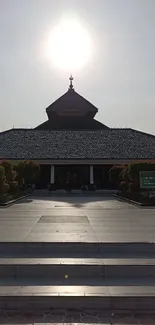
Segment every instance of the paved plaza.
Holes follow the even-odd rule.
[[[0,242],[26,242],[95,242],[155,242],[155,209],[141,208],[118,200],[114,197],[93,197],[81,196],[77,197],[71,196],[60,196],[58,197],[28,197],[7,208],[0,208]]]
[[[142,208],[123,202],[112,196],[65,196],[50,197],[28,197],[7,208],[0,208],[0,236],[1,248],[0,271],[0,324],[79,324],[136,325],[155,325],[154,308],[155,304],[154,251],[152,256],[137,254],[138,260],[134,256],[137,243],[143,243],[141,247],[148,246],[144,243],[155,243],[155,226],[154,209]],[[116,243],[122,247],[134,245],[134,249],[130,248],[131,257],[126,253],[120,258],[118,249],[115,256],[111,256],[108,249],[106,257],[97,255],[91,250],[95,243],[104,243],[96,245],[107,247],[111,245],[116,249]],[[71,259],[69,247],[75,247],[80,244],[82,254],[85,247],[89,246],[92,254],[91,259],[86,253],[84,257],[77,258],[76,253],[73,248],[73,255]],[[54,245],[61,248],[61,256],[57,251],[52,255],[42,255],[39,247],[43,247],[43,252],[48,253],[48,246]],[[63,255],[62,247],[68,247],[67,257]],[[18,256],[18,251],[12,249],[17,247],[22,247]],[[9,244],[9,255],[7,249],[7,242],[19,242]],[[153,315],[147,315],[147,311],[151,311]],[[65,274],[70,275],[67,279]],[[31,314],[26,313],[30,310]],[[31,247],[35,247],[32,251]]]

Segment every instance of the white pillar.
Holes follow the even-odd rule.
[[[93,165],[90,165],[90,184],[94,184],[94,176],[93,169]]]
[[[50,178],[50,183],[53,184],[54,184],[54,165],[51,165],[51,169]]]

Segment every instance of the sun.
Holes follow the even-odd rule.
[[[61,69],[65,69],[71,72],[82,67],[89,62],[90,58],[92,54],[92,45],[91,38],[87,30],[78,22],[73,20],[64,21],[59,24],[52,30],[49,38],[48,47],[49,55],[51,60],[54,65]]]

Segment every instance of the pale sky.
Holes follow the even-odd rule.
[[[1,115],[0,122],[0,131],[14,127],[34,127],[46,120],[45,108],[60,96],[67,91],[70,72],[73,72],[75,90],[94,104],[100,110],[96,118],[110,127],[129,127],[155,134],[155,0],[25,0],[0,0],[0,111]],[[87,31],[91,37],[93,49],[91,58],[83,68],[70,71],[56,67],[45,53],[47,49],[47,41],[52,30],[62,19],[68,19],[68,17],[75,18]]]

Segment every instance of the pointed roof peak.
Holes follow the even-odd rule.
[[[79,94],[74,90],[73,82],[74,78],[73,79],[72,73],[69,78],[70,83],[69,86],[68,91],[60,97],[54,102],[46,108],[46,110],[49,120],[53,114],[53,113],[60,116],[69,116],[67,117],[76,116],[86,116],[86,115],[92,118],[95,116],[98,111],[98,109],[86,99]]]
[[[52,115],[54,111],[57,115],[65,116],[84,116],[89,115],[93,118],[96,114],[98,110],[95,106],[86,99],[76,92],[73,88],[69,88],[69,90],[49,106],[46,109],[47,114],[50,119],[51,113]]]

